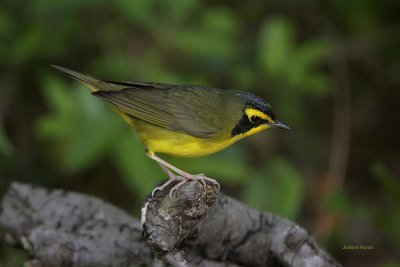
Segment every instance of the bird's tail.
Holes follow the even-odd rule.
[[[72,77],[77,80],[85,84],[92,92],[101,91],[109,91],[118,90],[120,89],[118,85],[100,80],[96,79],[92,77],[72,70],[62,67],[54,65],[51,66],[54,67],[54,68],[67,75]]]
[[[67,75],[72,77],[77,80],[85,84],[92,92],[92,95],[94,92],[101,91],[116,91],[120,90],[125,87],[124,86],[112,82],[108,82],[96,79],[92,77],[69,69],[54,65],[51,66],[54,67],[54,68]],[[120,110],[115,106],[112,105],[111,108],[119,114],[125,122],[126,121],[129,125],[133,126],[134,120],[133,122],[132,117]]]

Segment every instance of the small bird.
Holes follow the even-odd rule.
[[[146,154],[158,163],[170,178],[167,182],[153,190],[152,195],[159,190],[163,190],[173,182],[180,181],[171,189],[170,194],[189,180],[198,180],[204,184],[206,180],[219,186],[218,182],[201,174],[192,175],[174,166],[158,157],[155,153],[163,153],[180,157],[194,157],[208,155],[221,150],[241,139],[271,127],[291,130],[288,126],[280,122],[273,113],[269,104],[262,99],[251,93],[233,90],[221,90],[216,88],[194,85],[176,85],[164,83],[146,82],[117,82],[101,80],[58,66],[52,66],[58,70],[72,77],[88,86],[93,95],[107,101],[116,112],[131,126],[137,131],[145,147]]]

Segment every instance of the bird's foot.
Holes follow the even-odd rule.
[[[201,174],[193,175],[197,178],[193,180],[200,180],[204,186],[206,185],[205,182],[207,181],[215,185],[220,189],[220,184],[214,179],[210,178],[206,176],[202,173]]]
[[[177,181],[181,181],[178,184],[185,180],[182,176],[171,176],[169,180],[160,186],[157,187],[153,189],[152,193],[151,194],[152,199],[157,191],[162,191],[166,188],[172,183]],[[174,185],[173,189],[175,187]]]
[[[171,198],[174,191],[176,191],[180,188],[179,187],[192,180],[195,181],[200,181],[205,188],[206,186],[206,181],[210,182],[214,184],[220,189],[220,187],[219,183],[215,180],[208,177],[203,174],[198,174],[194,175],[185,175],[182,181],[181,181],[177,184],[171,189],[169,194]]]

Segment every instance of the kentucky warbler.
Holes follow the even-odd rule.
[[[152,193],[166,188],[172,181],[181,181],[171,189],[171,193],[181,185],[190,180],[210,181],[219,185],[215,180],[208,178],[202,174],[192,175],[181,170],[156,156],[157,152],[183,157],[191,157],[207,155],[221,150],[241,139],[271,127],[276,127],[288,130],[291,129],[279,121],[273,113],[269,104],[262,99],[251,93],[232,90],[223,90],[208,87],[192,85],[177,85],[149,82],[116,82],[99,80],[83,74],[58,66],[52,66],[60,71],[82,82],[89,87],[94,95],[110,103],[113,109],[130,125],[136,130],[145,146],[147,155],[158,163],[170,178],[166,183],[154,189]]]

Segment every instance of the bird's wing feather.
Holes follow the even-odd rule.
[[[171,86],[171,88],[165,88],[163,83],[164,88],[154,87],[150,85],[133,87],[134,83],[130,83],[128,87],[118,91],[99,91],[92,93],[102,98],[114,105],[120,110],[136,118],[143,120],[161,127],[203,138],[211,137],[217,132],[220,126],[215,119],[215,111],[210,109],[216,108],[215,105],[208,104],[213,101],[212,97],[216,98],[210,90],[214,89],[194,87]],[[206,114],[203,112],[207,110]]]

